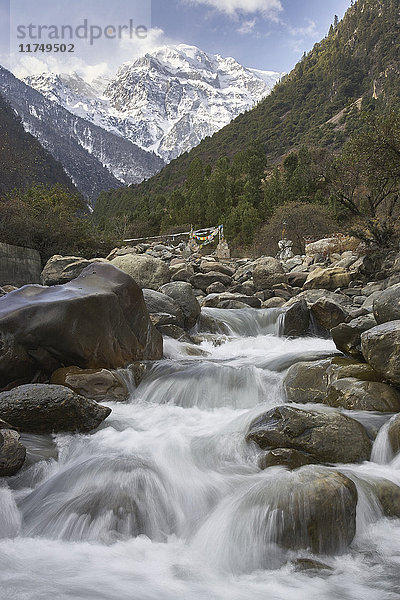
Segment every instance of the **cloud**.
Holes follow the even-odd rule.
[[[293,27],[289,26],[289,31],[292,36],[299,37],[315,37],[318,33],[317,29],[316,24],[312,19],[306,18],[305,20],[307,25],[300,27]]]
[[[284,10],[280,0],[184,0],[187,4],[204,5],[226,14],[232,17],[237,18],[241,14],[249,14],[260,13],[265,18],[273,20],[277,20],[279,13]]]
[[[164,31],[160,28],[153,28],[148,30],[146,38],[140,39],[135,37],[131,38],[127,35],[123,36],[119,44],[119,53],[125,55],[125,60],[132,60],[140,56],[153,51],[161,46],[162,46],[174,43],[171,39],[167,38]]]
[[[253,32],[256,24],[256,18],[249,20],[245,20],[237,30],[240,34],[244,35],[249,34]]]

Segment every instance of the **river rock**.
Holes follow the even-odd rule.
[[[330,364],[330,360],[320,360],[322,361],[302,362],[298,362],[290,367],[284,379],[284,387],[288,401],[297,403],[320,402],[326,397],[327,385],[325,377],[326,371]]]
[[[324,289],[333,291],[339,288],[348,286],[351,280],[350,273],[345,269],[338,267],[334,267],[326,268],[318,267],[309,274],[303,286],[304,290],[313,289]]]
[[[52,374],[50,382],[52,384],[68,387],[79,395],[98,401],[108,400],[115,401],[126,401],[129,396],[128,388],[124,382],[114,373],[105,369],[97,369],[87,370],[76,367],[69,367],[59,369]]]
[[[389,442],[393,452],[395,455],[400,449],[400,415],[397,415],[391,419],[389,424],[388,433]]]
[[[280,331],[281,335],[292,337],[299,337],[304,336],[309,328],[310,322],[310,317],[307,304],[305,300],[301,300],[288,307],[282,315],[283,321]]]
[[[160,290],[163,294],[175,301],[182,311],[184,318],[184,328],[187,329],[194,327],[201,312],[201,308],[190,284],[186,282],[171,282],[171,283],[164,285]]]
[[[9,424],[0,419],[0,477],[11,476],[16,474],[20,470],[24,463],[26,455],[26,449],[20,441],[20,434],[12,428]]]
[[[345,354],[359,360],[364,360],[364,357],[361,346],[361,336],[364,332],[369,330],[376,326],[375,318],[371,315],[362,316],[352,320],[348,323],[342,323],[331,329],[331,334],[336,347]]]
[[[279,308],[285,306],[286,306],[285,300],[283,298],[273,297],[268,299],[262,303],[262,308],[268,309],[273,308]]]
[[[170,337],[179,341],[189,343],[193,343],[193,341],[188,335],[184,329],[173,324],[164,324],[157,326],[158,331],[164,336]]]
[[[273,466],[284,466],[291,470],[295,469],[308,464],[314,464],[316,461],[311,455],[294,449],[284,448],[278,448],[265,453],[260,456],[258,463],[259,468],[263,470]]]
[[[194,287],[200,289],[204,291],[212,284],[217,282],[222,283],[225,287],[229,287],[232,282],[232,278],[229,276],[219,272],[211,271],[207,273],[198,273],[193,276],[190,280],[190,284]]]
[[[143,289],[143,296],[150,315],[170,315],[175,318],[170,322],[180,327],[184,327],[185,318],[181,306],[171,297],[161,292],[149,289]],[[154,323],[153,318],[152,321]]]
[[[0,298],[0,389],[8,386],[31,381],[38,371],[50,375],[60,367],[73,365],[86,369],[108,368],[113,369],[125,366],[137,360],[160,359],[163,353],[162,337],[151,323],[141,290],[132,278],[109,263],[95,263],[85,269],[78,278],[62,286],[44,287],[36,285],[24,287]]]
[[[336,411],[323,412],[306,410],[284,405],[275,408],[259,416],[251,423],[246,437],[247,441],[255,442],[262,449],[291,448],[310,454],[319,462],[326,463],[347,463],[364,461],[369,459],[371,451],[371,443],[364,428],[360,423]]]
[[[132,277],[141,288],[145,288],[157,290],[163,285],[170,281],[170,272],[168,266],[160,259],[145,255],[126,254],[126,255],[115,257],[110,263],[120,269]]]
[[[213,308],[248,308],[249,306],[253,308],[261,308],[261,300],[254,296],[248,296],[241,294],[233,294],[229,292],[225,292],[221,294],[212,294],[207,296],[201,300],[202,307]]]
[[[222,321],[217,320],[212,316],[202,311],[199,317],[197,327],[199,332],[206,332],[210,333],[215,334],[229,335],[230,331],[227,325]]]
[[[110,408],[101,405],[94,401],[77,394],[67,387],[56,385],[38,384],[22,385],[10,391],[0,393],[0,413],[4,419],[10,422],[24,432],[44,434],[62,432],[88,432],[98,427],[111,412]]]
[[[363,354],[365,359],[370,366],[389,382],[400,386],[400,320],[397,320],[379,325],[361,334],[361,345]]]
[[[328,388],[326,397],[323,402],[330,406],[337,408],[341,407],[347,410],[360,410],[384,412],[400,412],[400,393],[394,388],[384,383],[373,381],[362,381],[349,377],[332,382]]]
[[[329,365],[326,370],[325,376],[328,386],[339,379],[349,378],[354,378],[363,381],[367,381],[382,382],[382,377],[377,372],[373,370],[371,366],[366,363],[362,363],[353,359],[345,357],[333,357],[331,360]]]
[[[267,256],[259,259],[254,263],[253,278],[254,286],[257,291],[272,288],[273,285],[287,282],[287,276],[280,261],[272,257]]]
[[[310,307],[312,314],[319,325],[328,331],[343,322],[349,317],[349,313],[343,306],[336,302],[324,297],[322,297]]]
[[[381,292],[373,302],[373,312],[377,323],[380,324],[391,321],[400,320],[400,284],[392,286]]]
[[[226,287],[220,282],[215,282],[206,288],[206,295],[223,293],[226,291]]]
[[[378,501],[385,517],[400,517],[400,487],[391,481],[384,478],[371,478],[367,480],[362,480],[363,487],[367,487]]]
[[[330,292],[329,290],[317,289],[309,289],[301,292],[287,302],[284,306],[290,306],[294,303],[304,299],[309,307],[310,308],[315,303],[322,298],[325,298],[330,300],[349,310],[352,304],[351,299],[345,295],[341,293]]]
[[[235,270],[229,266],[215,261],[211,262],[207,261],[201,261],[200,268],[203,273],[218,272],[222,273],[231,277],[235,274]]]
[[[171,277],[171,281],[180,281],[189,282],[189,281],[194,274],[194,272],[193,268],[183,268],[185,269],[180,269],[175,272]]]
[[[53,255],[47,262],[41,274],[41,283],[48,286],[67,283],[80,275],[83,269],[96,262],[108,262],[106,259],[98,258],[88,260],[81,257]]]

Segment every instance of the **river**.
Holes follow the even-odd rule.
[[[251,421],[262,412],[285,402],[282,382],[287,368],[299,359],[317,359],[336,353],[332,340],[314,338],[288,339],[279,336],[280,321],[279,310],[234,310],[202,309],[209,316],[216,317],[227,326],[229,335],[207,336],[200,347],[165,338],[164,347],[165,359],[148,366],[143,382],[136,389],[128,371],[120,372],[131,387],[129,403],[108,403],[113,412],[100,428],[89,435],[21,436],[28,450],[27,467],[0,486],[0,598],[6,600],[332,600],[382,600],[400,598],[400,519],[384,519],[376,500],[361,482],[376,474],[400,484],[400,460],[390,453],[384,424],[375,443],[371,462],[337,467],[356,482],[359,494],[356,537],[344,556],[314,557],[306,552],[285,552],[273,544],[274,520],[266,508],[247,501],[261,485],[271,497],[287,480],[298,475],[279,466],[260,471],[257,466],[257,449],[245,443],[245,433]],[[327,570],[298,571],[295,567],[298,558],[315,558],[331,567]],[[380,427],[391,415],[352,414],[372,429]]]

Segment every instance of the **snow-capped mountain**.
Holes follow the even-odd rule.
[[[99,81],[90,85],[77,75],[62,75],[46,74],[28,77],[25,81],[52,102],[60,105],[71,113],[135,144],[144,150],[156,153],[163,161],[168,162],[196,145],[205,137],[211,135],[227,124],[239,114],[249,109],[269,93],[282,74],[270,71],[261,71],[243,67],[236,60],[206,53],[193,46],[180,45],[176,46],[165,46],[121,66],[114,78],[109,81]]]

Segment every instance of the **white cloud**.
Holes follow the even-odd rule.
[[[245,35],[253,32],[256,24],[256,18],[249,20],[245,20],[239,28],[237,29],[238,33]]]
[[[318,33],[316,26],[316,24],[313,20],[306,18],[305,20],[307,25],[300,27],[293,27],[289,26],[289,30],[290,34],[296,37],[315,37]]]
[[[125,56],[124,61],[119,61],[122,62],[134,59],[146,53],[154,51],[155,49],[165,45],[175,43],[167,37],[161,28],[153,28],[148,30],[146,38],[141,39],[135,38],[131,38],[127,35],[124,35],[121,40],[119,46],[119,54]]]
[[[279,14],[283,9],[282,5],[280,0],[184,0],[185,2],[190,4],[205,5],[224,13],[232,17],[238,17],[239,14],[250,14],[259,13],[268,19],[276,20]]]

